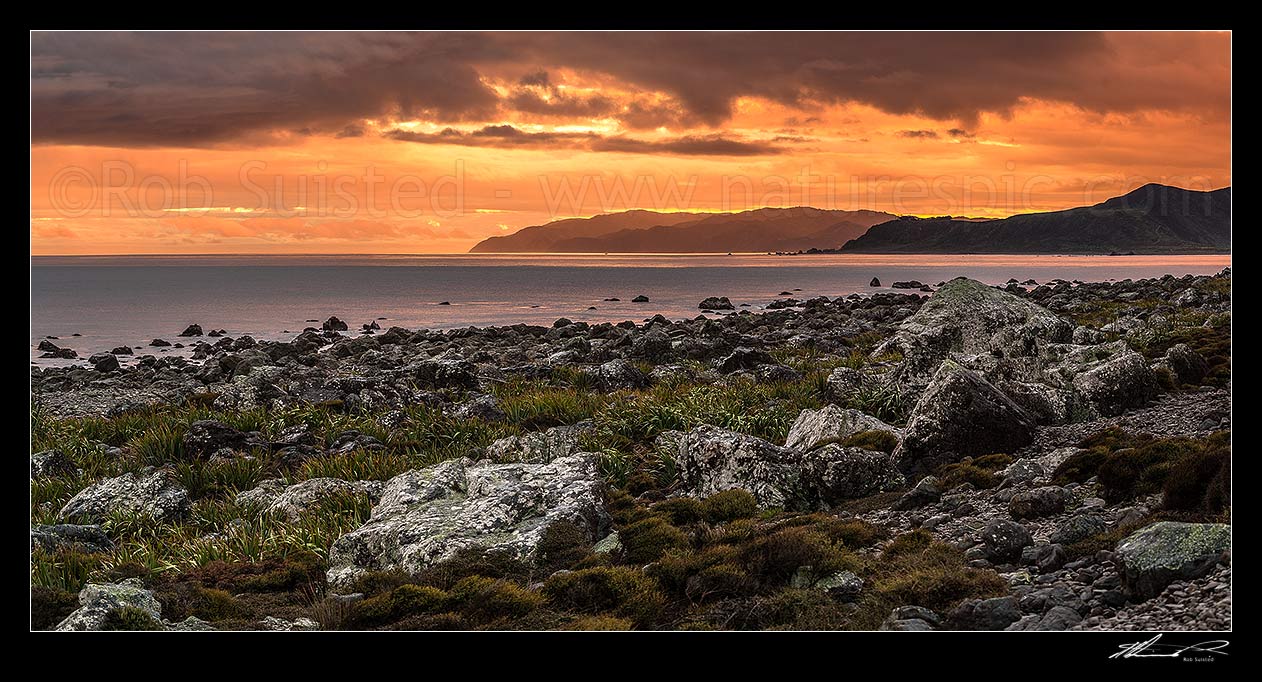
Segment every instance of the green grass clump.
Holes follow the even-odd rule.
[[[943,488],[948,490],[970,482],[976,489],[987,489],[997,487],[1003,481],[996,473],[1012,463],[1012,458],[1005,454],[992,454],[972,459],[966,459],[960,462],[945,465],[939,468],[936,474],[940,480]]]
[[[77,594],[88,581],[95,571],[102,567],[103,555],[89,554],[72,549],[61,549],[52,553],[37,547],[31,552],[31,585]]]
[[[631,620],[609,616],[600,615],[598,616],[585,616],[577,618],[565,626],[564,630],[579,631],[626,631],[634,629],[634,624]]]

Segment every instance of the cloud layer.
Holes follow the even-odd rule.
[[[621,136],[533,138],[531,145],[581,146],[593,150],[749,155],[770,152],[769,148],[715,136],[743,98],[755,98],[802,111],[805,120],[819,107],[856,102],[892,114],[916,114],[967,130],[983,112],[1006,114],[1028,99],[1067,103],[1092,112],[1128,114],[1148,110],[1188,112],[1216,121],[1230,113],[1230,35],[1195,33],[585,33],[36,33],[32,35],[32,141],[124,147],[248,144],[253,137],[289,133],[352,137],[367,134],[364,121],[377,121],[394,138],[397,122],[490,125],[524,117],[557,120],[609,120],[624,130],[672,129],[675,139],[650,140]],[[462,141],[521,146],[522,136],[465,134]],[[593,87],[567,87],[570,79]]]

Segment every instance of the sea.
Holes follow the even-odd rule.
[[[31,258],[31,364],[42,366],[82,364],[89,355],[125,345],[136,348],[136,356],[182,354],[192,349],[148,347],[155,337],[191,346],[191,340],[176,337],[189,323],[258,339],[287,340],[333,315],[349,323],[352,334],[363,324],[376,321],[381,328],[440,329],[523,323],[549,325],[559,318],[590,322],[643,320],[659,313],[672,319],[697,317],[699,301],[708,296],[728,296],[738,310],[758,311],[787,292],[796,299],[887,291],[894,281],[916,280],[933,285],[961,275],[996,285],[1014,279],[1099,281],[1215,273],[1230,265],[1230,255],[1134,256],[976,255],[528,255],[462,254],[458,255],[54,256]],[[35,345],[50,335],[58,345],[78,351],[79,361],[41,359]],[[647,296],[648,303],[632,303],[636,296]],[[868,286],[875,276],[883,287]]]

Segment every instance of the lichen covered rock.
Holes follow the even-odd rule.
[[[784,447],[802,450],[808,450],[828,442],[838,441],[864,431],[888,431],[896,436],[900,435],[900,430],[858,410],[842,408],[835,405],[828,405],[818,410],[803,410],[790,429]]]
[[[69,500],[59,512],[58,518],[68,521],[85,521],[91,523],[101,523],[112,513],[116,512],[147,517],[158,522],[172,521],[183,517],[191,509],[191,502],[188,492],[172,480],[166,471],[150,470],[146,472],[124,474],[118,477],[105,479],[84,489]]]
[[[1121,571],[1123,586],[1132,599],[1143,600],[1157,596],[1170,582],[1197,578],[1204,575],[1223,559],[1231,547],[1231,526],[1224,524],[1201,523],[1160,522],[1137,531],[1118,544],[1115,553]]]
[[[546,464],[474,462],[466,458],[450,460],[432,467],[407,472],[388,480],[367,524],[337,539],[330,550],[328,577],[332,586],[348,587],[367,570],[398,570],[414,574],[469,547],[530,561],[547,529],[556,522],[567,521],[586,533],[592,542],[603,536],[610,522],[603,503],[603,487],[595,456],[586,453],[555,459]]]

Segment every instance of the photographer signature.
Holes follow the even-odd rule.
[[[1175,645],[1158,643],[1163,636],[1159,634],[1146,641],[1130,643],[1121,645],[1120,650],[1110,655],[1110,659],[1125,658],[1183,658],[1185,654],[1193,655],[1202,654],[1211,659],[1217,654],[1228,655],[1223,649],[1229,645],[1228,640],[1210,640],[1190,645]]]

